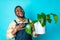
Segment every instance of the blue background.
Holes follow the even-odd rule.
[[[7,40],[6,35],[6,33],[9,23],[18,17],[15,16],[14,9],[17,5],[23,6],[21,7],[24,9],[26,18],[28,18],[32,20],[38,19],[37,18],[37,13],[45,12],[43,13],[47,14],[50,14],[51,12],[57,14],[59,18],[59,19],[57,24],[55,24],[53,19],[51,24],[47,22],[46,23],[46,34],[42,35],[40,35],[36,38],[33,38],[33,40],[60,40],[60,0],[0,0],[0,40]],[[52,19],[54,18],[52,17],[51,17]]]

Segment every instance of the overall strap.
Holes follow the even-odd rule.
[[[29,19],[28,18],[28,23],[30,23]]]
[[[19,24],[19,22],[18,24],[16,20],[13,21],[16,23],[16,26],[20,25]]]

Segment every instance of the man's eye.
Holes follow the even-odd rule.
[[[16,10],[16,12],[23,12],[23,10]]]

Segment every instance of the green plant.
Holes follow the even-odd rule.
[[[51,14],[53,17],[56,24],[58,21],[58,16],[55,14],[51,13],[46,15],[43,13],[42,13],[37,15],[39,16],[37,17],[39,22],[40,22],[43,28],[46,24],[46,22],[47,20],[50,24],[52,20],[51,18]],[[43,20],[42,21],[42,19],[43,19]]]
[[[31,28],[33,24],[39,21],[43,28],[44,27],[46,26],[46,22],[47,20],[50,24],[52,20],[51,18],[51,14],[53,17],[56,24],[58,21],[58,16],[55,14],[51,13],[46,15],[46,14],[42,12],[41,14],[37,14],[37,20],[35,20],[28,24],[27,29],[26,27],[26,32],[29,34],[31,34]],[[30,25],[30,26],[29,27],[29,25]]]
[[[37,20],[32,21],[31,25],[33,22],[33,24],[38,21],[41,23],[41,24],[43,28],[46,24],[46,22],[47,20],[50,24],[52,20],[51,18],[51,14],[53,17],[56,24],[58,21],[58,16],[55,14],[51,13],[46,15],[46,14],[42,12],[41,14],[37,14]]]

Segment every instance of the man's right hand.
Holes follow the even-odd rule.
[[[12,33],[14,36],[17,31],[18,31],[19,27],[17,26],[13,29]]]
[[[12,32],[13,36],[17,31],[24,29],[24,27],[23,29],[24,24],[21,24],[17,26],[16,25]]]

